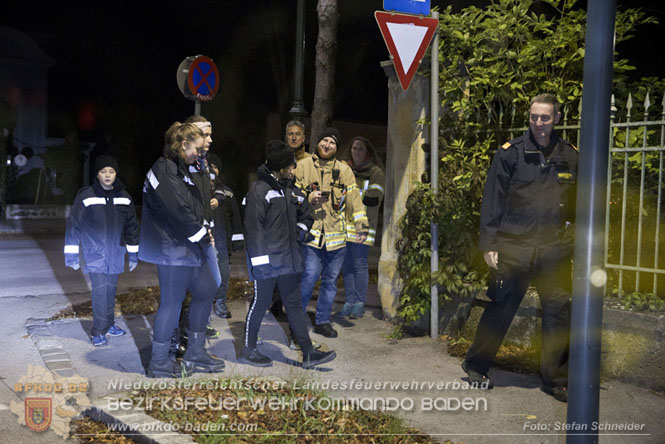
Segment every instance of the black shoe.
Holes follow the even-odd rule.
[[[567,403],[568,397],[568,392],[566,386],[542,386],[541,391],[552,396],[555,399],[561,402]]]
[[[272,366],[272,360],[266,356],[262,354],[255,348],[251,349],[247,347],[243,346],[243,347],[238,358],[238,362],[255,366],[260,367],[268,367]]]
[[[210,325],[209,324],[206,328],[205,332],[206,336],[208,339],[212,339],[220,336],[220,333]]]
[[[320,324],[315,326],[314,328],[314,332],[320,335],[330,338],[334,338],[338,336],[338,334],[336,330],[332,327],[330,323],[323,323],[325,324]]]
[[[188,342],[187,349],[183,357],[183,364],[188,371],[195,372],[200,372],[213,373],[223,371],[225,365],[222,359],[208,353],[204,346],[205,336],[204,332],[190,332],[188,334]]]
[[[462,366],[463,371],[466,372],[471,383],[477,384],[481,388],[492,389],[494,386],[490,378],[486,374],[482,374],[474,370],[469,369],[466,361],[463,361]]]
[[[191,376],[192,371],[185,366],[181,365],[182,364],[169,358],[162,361],[151,360],[146,375],[150,378],[178,378]]]
[[[336,355],[335,351],[330,351],[324,352],[317,349],[313,349],[307,353],[303,353],[303,361],[302,365],[304,369],[309,369],[318,365],[329,362],[335,359]]]
[[[213,310],[216,315],[221,318],[231,318],[231,313],[228,309],[226,303],[227,302],[222,299],[217,299],[214,304],[213,306]]]

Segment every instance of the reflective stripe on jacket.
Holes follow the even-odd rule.
[[[346,243],[345,212],[350,212],[355,230],[362,232],[368,232],[368,222],[363,203],[351,168],[346,164],[333,158],[326,160],[320,158],[315,154],[298,162],[296,170],[296,185],[308,194],[308,200],[314,183],[318,183],[318,190],[330,192],[330,197],[321,206],[316,208],[310,204],[314,223],[310,231],[314,239],[306,245],[321,249],[324,245],[328,251],[333,251],[344,247]]]
[[[356,178],[356,182],[368,218],[369,230],[367,238],[362,244],[373,246],[375,242],[379,216],[379,208],[384,196],[384,190],[385,176],[383,170],[377,165],[372,162],[353,171]],[[347,241],[352,242],[356,242],[356,231],[354,223],[354,214],[350,213],[347,208],[346,217],[346,229]]]

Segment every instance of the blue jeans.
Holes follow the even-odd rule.
[[[91,332],[92,336],[102,335],[106,333],[110,327],[114,324],[114,310],[117,285],[119,274],[89,273],[90,277],[92,289],[91,293],[93,317],[93,326]]]
[[[368,271],[368,255],[370,246],[353,242],[347,242],[343,270],[343,276],[345,292],[345,302],[353,304],[356,303],[365,303],[367,295],[369,278]]]
[[[315,322],[318,325],[330,322],[332,305],[334,301],[337,290],[336,283],[344,260],[346,247],[332,251],[327,251],[325,248],[319,249],[309,246],[305,246],[303,250],[304,262],[304,269],[301,279],[301,294],[303,309],[305,310],[311,298],[315,284],[320,276],[321,280],[317,304]]]

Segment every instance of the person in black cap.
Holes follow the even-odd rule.
[[[292,151],[283,141],[273,140],[266,145],[266,163],[260,166],[257,173],[258,180],[252,184],[245,201],[244,226],[250,278],[255,281],[255,293],[246,318],[244,343],[238,359],[242,363],[263,367],[272,365],[272,360],[257,350],[258,331],[266,311],[271,304],[274,286],[278,286],[292,331],[303,353],[303,367],[308,368],[333,360],[336,356],[334,351],[323,352],[314,348],[308,334],[306,316],[301,304],[298,288],[298,275],[303,271],[302,244],[306,239],[313,221],[307,200],[300,190],[293,185],[296,162]]]
[[[126,332],[114,324],[114,309],[118,277],[124,270],[126,250],[129,254],[129,271],[133,271],[138,264],[139,230],[134,203],[122,182],[117,177],[118,165],[115,159],[107,155],[101,155],[96,160],[95,165],[96,177],[93,184],[80,189],[76,197],[67,221],[64,252],[66,266],[76,270],[80,268],[79,254],[81,245],[85,262],[84,271],[90,275],[93,318],[91,341],[94,346],[100,346],[108,344],[106,336],[122,336]]]
[[[316,153],[298,162],[296,173],[296,184],[302,190],[306,191],[315,223],[311,227],[312,240],[306,243],[303,251],[305,268],[301,281],[301,300],[304,310],[310,301],[316,282],[321,279],[317,303],[314,332],[329,338],[337,337],[338,333],[331,325],[331,311],[337,290],[336,283],[344,260],[346,249],[346,232],[345,215],[348,214],[356,235],[356,242],[363,243],[367,238],[369,227],[364,205],[352,170],[346,163],[339,161],[335,158],[338,146],[341,142],[341,134],[334,128],[327,128],[320,134]]]

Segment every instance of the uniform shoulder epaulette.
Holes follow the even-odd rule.
[[[506,142],[500,147],[505,150],[509,149],[512,146],[511,142]]]

